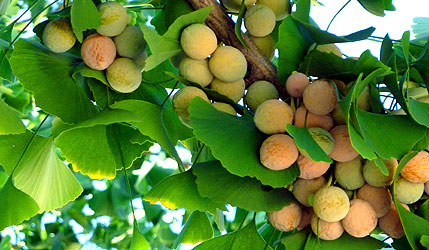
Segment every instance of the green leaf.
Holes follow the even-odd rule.
[[[180,16],[188,14],[194,11],[191,5],[185,0],[167,0],[165,4],[165,8],[163,12],[168,14],[164,15],[165,17],[165,25],[168,27],[172,25],[176,19],[178,19]]]
[[[0,218],[0,231],[9,226],[19,224],[25,220],[27,220],[38,213],[39,209],[37,204],[30,196],[16,188],[13,184],[12,177],[10,177],[7,182],[0,191],[0,211],[2,211],[2,215]]]
[[[424,219],[421,217],[405,209],[399,202],[393,194],[394,201],[401,221],[404,229],[405,234],[413,250],[423,249],[420,241],[421,237],[425,235],[429,230],[429,221]]]
[[[130,250],[144,250],[149,249],[150,246],[148,241],[147,240],[140,231],[136,223],[134,223],[132,240],[131,243]]]
[[[12,55],[12,50],[8,49],[4,49],[0,51],[0,78],[7,80],[11,82],[15,82],[16,80],[15,76],[11,68],[10,62],[9,61],[11,53]]]
[[[186,243],[195,244],[211,239],[214,235],[213,229],[211,223],[208,218],[205,212],[193,211],[187,220],[174,244],[175,245]]]
[[[385,16],[385,15],[384,11],[387,10],[391,11],[395,10],[395,9],[392,3],[392,0],[358,0],[359,3],[369,12],[375,15],[380,16]]]
[[[281,82],[285,82],[289,75],[294,71],[298,69],[300,62],[302,62],[305,55],[311,43],[305,40],[292,16],[289,16],[284,19],[282,23],[279,27],[279,39],[276,45],[279,51],[278,68],[278,77]]]
[[[429,221],[429,199],[427,200],[423,203],[423,204],[419,206],[418,210],[416,210],[416,214]]]
[[[282,239],[281,242],[287,250],[301,250],[305,248],[305,246],[306,242],[309,237],[309,234],[311,234],[311,232],[308,228],[292,234],[291,234]]]
[[[257,179],[248,177],[240,177],[230,173],[217,162],[207,162],[196,164],[192,167],[194,175],[197,177],[196,183],[197,183],[199,193],[204,197],[207,197],[216,202],[230,204],[251,211],[264,211],[268,212],[281,210],[285,206],[289,204],[292,198],[291,193],[285,188],[273,188],[262,185]]]
[[[226,207],[222,204],[213,202],[212,200],[202,197],[199,193],[195,182],[196,178],[190,171],[186,171],[186,172],[170,176],[165,179],[153,187],[151,191],[143,197],[143,199],[153,204],[157,202],[161,202],[166,207],[173,210],[179,208],[185,208],[192,211],[196,210],[201,212],[208,211],[212,213],[216,213],[216,208],[226,211]]]
[[[235,250],[254,249],[258,249],[273,250],[264,240],[261,236],[257,231],[254,220],[246,226],[238,231],[221,236],[215,238],[210,240],[206,241],[194,248],[194,250],[211,250],[222,249]]]
[[[244,15],[246,12],[247,8],[244,1],[241,1],[241,3],[237,20],[234,26],[234,31],[237,38],[243,46],[247,49],[250,49],[243,38],[243,33],[241,30]]]
[[[222,165],[231,173],[243,177],[248,176],[257,178],[262,184],[274,187],[284,187],[293,182],[299,174],[299,168],[295,165],[285,170],[277,171],[270,170],[262,166],[259,160],[259,149],[265,139],[265,135],[260,132],[256,127],[253,121],[253,117],[247,114],[241,117],[235,117],[217,110],[209,104],[199,98],[195,98],[191,102],[189,110],[190,112],[190,123],[194,130],[195,136],[209,147],[212,151],[214,157],[221,161]]]
[[[54,55],[44,50],[37,45],[29,41],[21,39],[16,43],[14,52],[10,60],[13,71],[21,81],[25,88],[33,92],[36,100],[36,104],[46,112],[57,116],[68,123],[73,123],[85,120],[96,114],[97,110],[85,93],[73,80],[71,76],[73,68],[69,65],[75,60],[63,55]]]
[[[427,128],[424,127],[416,123],[406,116],[402,116],[384,115],[371,113],[360,110],[357,110],[357,119],[362,132],[363,137],[370,147],[380,156],[385,159],[389,159],[392,157],[396,159],[400,159],[411,150],[422,137],[425,136]]]
[[[427,247],[425,248],[429,249],[429,235],[423,235],[421,238],[420,242],[422,246]]]
[[[418,123],[427,127],[429,127],[429,115],[428,117],[429,109],[429,103],[426,103],[418,101],[412,99],[408,99],[409,109],[409,111],[413,119]]]
[[[105,75],[103,71],[99,70],[95,70],[90,68],[84,64],[81,64],[78,68],[73,74],[73,75],[78,73],[84,77],[97,79],[98,80],[108,86],[109,86]]]
[[[79,42],[83,42],[83,36],[82,32],[89,29],[95,29],[99,27],[101,23],[101,19],[100,14],[97,8],[92,0],[74,0],[71,9],[71,22],[73,30]]]
[[[11,134],[17,134],[24,133],[26,130],[24,125],[17,115],[15,111],[14,111],[6,104],[0,99],[0,117],[2,117],[0,120],[0,135]]]
[[[296,13],[295,11],[292,15],[294,18],[303,22],[309,23],[310,21],[310,13],[311,1],[309,0],[299,0],[296,5]]]
[[[303,128],[294,126],[288,123],[287,127],[287,131],[289,135],[293,137],[298,148],[308,153],[310,159],[317,162],[323,161],[328,163],[332,163],[333,162],[331,158],[327,155],[310,134],[307,128]]]

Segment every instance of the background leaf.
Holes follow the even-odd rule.
[[[95,29],[99,27],[101,23],[101,19],[100,14],[97,8],[92,0],[74,0],[71,9],[71,22],[73,30],[79,42],[83,42],[83,36],[82,32],[88,29]]]
[[[0,98],[0,116],[2,117],[0,120],[0,135],[11,134],[17,134],[24,133],[26,130],[24,125],[17,115],[15,111],[14,111],[6,104]]]
[[[212,226],[205,212],[196,211],[192,211],[192,212],[187,220],[174,244],[176,245],[185,243],[196,244],[205,241],[209,239],[213,238],[214,235]]]

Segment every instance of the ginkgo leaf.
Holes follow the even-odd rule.
[[[22,122],[13,110],[6,104],[0,99],[0,118],[1,116],[0,123],[0,135],[9,134],[17,134],[24,133],[25,131],[25,127]]]
[[[145,250],[149,248],[150,246],[148,241],[147,240],[139,230],[137,225],[138,224],[134,223],[132,240],[131,243],[130,250]]]
[[[0,191],[0,209],[2,216],[0,216],[0,231],[9,226],[17,224],[29,219],[33,216],[36,215],[39,210],[37,203],[27,194],[17,189],[13,184],[12,178],[9,178],[6,183]]]

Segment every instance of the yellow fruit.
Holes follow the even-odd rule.
[[[227,97],[231,99],[232,101],[237,102],[244,96],[245,90],[245,83],[244,79],[240,79],[236,81],[232,82],[224,82],[216,78],[210,83],[210,88]]]
[[[236,116],[237,114],[234,108],[230,105],[226,103],[218,102],[214,102],[216,103],[212,103],[212,106],[216,108],[218,110],[232,115]]]
[[[295,198],[303,205],[307,207],[311,207],[308,201],[309,196],[314,194],[321,188],[327,184],[327,183],[326,179],[322,176],[312,179],[303,179],[299,178],[294,182],[293,189],[293,193]]]
[[[213,75],[220,80],[226,82],[232,82],[237,81],[244,78],[246,74],[247,70],[247,62],[245,56],[237,49],[231,46],[225,46],[223,47],[218,47],[212,55],[209,61],[209,67]]]
[[[334,240],[340,238],[344,231],[344,229],[340,221],[330,222],[325,221],[319,218],[314,214],[313,214],[311,218],[311,227],[314,234],[318,235],[319,238],[325,240]]]
[[[208,66],[208,61],[207,59],[199,60],[193,59],[189,57],[185,57],[181,62],[179,66],[179,71],[182,76],[186,79],[193,82],[197,83],[203,87],[205,87],[209,85],[213,79],[213,76]]]
[[[310,84],[308,77],[304,74],[299,72],[296,72],[289,76],[286,82],[286,89],[289,95],[293,97],[299,98],[302,97],[305,88],[309,86]]]
[[[62,53],[67,51],[73,47],[75,43],[76,39],[74,34],[69,20],[64,18],[63,19],[59,19],[51,21],[47,24],[43,32],[42,39],[44,44],[52,51],[56,53]]]
[[[327,53],[332,53],[340,57],[342,57],[342,54],[339,48],[334,44],[325,44],[321,45],[317,45],[316,50]]]
[[[246,12],[244,18],[244,23],[247,30],[252,36],[257,37],[263,37],[267,36],[272,33],[275,27],[276,22],[276,18],[275,14],[272,9],[264,5],[258,5],[258,4],[249,8]]]
[[[407,204],[411,204],[419,200],[423,194],[424,190],[424,184],[422,183],[413,183],[401,177],[399,177],[395,182],[394,190],[394,194],[398,201]]]
[[[228,11],[236,13],[239,13],[239,10],[241,6],[241,0],[221,0],[222,3]],[[255,4],[256,2],[256,0],[245,0],[245,4],[247,8],[248,8]]]
[[[257,0],[256,4],[259,4],[264,5],[268,7],[273,10],[276,16],[276,20],[279,21],[284,19],[289,15],[290,11],[290,4],[289,0]]]
[[[187,125],[189,124],[189,115],[188,108],[192,99],[196,97],[199,97],[209,103],[210,102],[206,94],[200,89],[196,87],[190,86],[186,86],[180,90],[174,95],[173,100],[173,107],[175,111],[184,124]]]
[[[269,35],[262,37],[258,37],[250,36],[251,39],[264,56],[271,60],[274,58],[275,50],[275,43],[274,38],[270,35]]]
[[[328,115],[316,115],[310,112],[309,111],[307,115],[307,110],[305,106],[301,106],[295,111],[294,125],[298,127],[304,127],[305,123],[307,128],[319,127],[324,129],[328,131],[332,129],[334,125],[333,122],[332,118]]]
[[[358,191],[357,194],[357,198],[364,200],[371,204],[371,205],[374,209],[376,213],[377,218],[383,217],[389,210],[392,199],[389,189],[386,188],[388,187],[375,187],[368,184],[364,184]]]
[[[112,88],[117,91],[121,93],[129,93],[135,91],[139,87],[141,83],[142,77],[141,71],[139,67],[132,59],[126,58],[118,58],[107,68],[106,75],[107,80]]]
[[[302,213],[301,209],[298,205],[294,203],[290,203],[290,205],[288,205],[282,208],[282,210],[268,213],[268,218],[270,222],[273,227],[280,231],[287,232],[291,231],[292,230],[297,227],[301,219],[302,215]]]
[[[377,225],[377,219],[376,214],[372,206],[366,201],[359,199],[355,199],[350,202],[350,208],[348,213],[346,217],[341,220],[344,230],[352,236],[360,238],[367,236],[370,232],[374,230]]]
[[[317,191],[314,196],[313,207],[315,213],[319,218],[328,222],[332,222],[339,221],[345,217],[348,213],[350,205],[349,199],[345,191],[338,187],[332,186],[325,186]]]
[[[277,99],[279,98],[279,94],[277,90],[274,85],[267,81],[266,81],[260,80],[262,81],[257,81],[252,84],[248,89],[245,98],[246,103],[248,106],[252,111],[256,111],[257,107],[262,103],[267,100],[272,99]]]
[[[110,65],[114,60],[116,56],[116,48],[114,43],[112,39],[106,36],[101,35],[97,34],[94,34],[89,36],[83,41],[81,49],[81,55],[84,62],[87,66],[93,69],[98,70],[103,70],[110,66]]]
[[[358,156],[359,154],[353,147],[351,143],[347,127],[346,125],[341,125],[335,127],[329,131],[334,139],[334,149],[329,156],[334,160],[340,162],[347,162],[352,160]]]
[[[298,156],[298,150],[296,146],[295,142],[292,137],[284,134],[277,134],[269,137],[264,141],[260,149],[260,160],[262,165],[269,169],[274,170],[282,170],[288,168],[297,160]]]
[[[305,179],[311,179],[319,177],[323,175],[329,168],[330,164],[325,162],[316,162],[302,155],[301,154],[298,158],[297,162],[300,170],[300,174],[299,177]]]
[[[429,181],[429,153],[425,151],[421,151],[408,162],[407,163],[404,167],[401,172],[401,176],[411,182],[418,183],[424,183]]]
[[[110,1],[109,2],[105,2],[98,5],[98,11],[100,12],[101,20],[101,25],[96,29],[98,33],[102,35],[111,37],[116,36],[122,33],[128,23],[128,16],[126,11],[124,7],[120,4],[116,2]]]
[[[321,128],[308,128],[308,131],[313,138],[322,150],[328,155],[331,153],[334,147],[334,141],[332,137],[329,132]],[[309,155],[306,150],[300,149],[300,153],[304,156],[308,158],[309,158]]]
[[[194,59],[200,60],[205,59],[216,50],[217,46],[217,38],[214,32],[207,26],[203,24],[191,24],[183,30],[180,40],[182,48],[188,56]]]
[[[275,99],[271,99],[264,102],[258,107],[255,113],[254,120],[256,127],[262,132],[266,134],[273,134],[282,133],[286,132],[286,128],[287,124],[291,124],[293,119],[293,111],[290,106],[286,103]]]
[[[145,50],[146,46],[146,42],[144,39],[142,31],[138,27],[134,26],[127,26],[122,33],[117,36],[113,38],[117,50],[117,54],[122,57],[126,57],[134,59],[142,54]]]
[[[337,103],[337,96],[335,88],[330,82],[323,80],[316,80],[311,84],[304,89],[303,96],[303,101],[305,106],[308,110],[314,114],[319,115],[326,115],[333,111]]]

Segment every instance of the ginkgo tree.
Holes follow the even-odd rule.
[[[111,9],[99,0],[48,1],[44,0],[6,1],[0,3],[0,229],[0,249],[79,249],[93,244],[104,249],[178,249],[185,243],[196,244],[195,249],[378,249],[386,247],[417,250],[429,248],[429,129],[429,48],[426,18],[417,19],[416,39],[410,41],[410,31],[405,31],[401,40],[373,37],[374,26],[341,37],[321,29],[310,16],[310,7],[320,2],[310,0],[284,1],[149,0],[119,1]],[[215,44],[203,60],[215,58],[215,50],[226,46],[246,60],[239,68],[245,76],[241,81],[247,90],[257,81],[268,81],[272,95],[265,99],[273,99],[290,110],[290,121],[280,125],[281,134],[291,139],[296,155],[291,164],[281,170],[268,169],[261,160],[260,149],[271,133],[264,131],[255,119],[257,111],[242,94],[239,101],[210,86],[204,86],[184,73],[181,60],[192,57],[181,42],[183,30],[194,24],[206,24]],[[319,210],[310,208],[319,204],[317,190],[308,191],[301,206],[295,187],[298,180],[304,180],[305,164],[321,164],[327,167],[318,177],[327,179],[321,185],[339,188],[347,200],[361,199],[358,190],[342,190],[340,177],[335,168],[342,160],[331,154],[339,140],[332,130],[334,123],[343,130],[354,159],[358,159],[362,186],[371,161],[373,169],[369,175],[375,178],[375,172],[389,180],[382,187],[389,196],[388,209],[396,219],[395,229],[399,228],[403,237],[392,236],[382,225],[373,227],[360,238],[353,237],[344,222],[335,221],[342,231],[336,240],[323,239]],[[319,134],[308,128],[315,118],[308,97],[292,93],[285,87],[288,77],[300,71],[310,86],[324,80],[331,89],[334,108],[324,114],[330,122],[324,138],[333,142],[328,153]],[[379,39],[381,50],[378,57],[365,50],[358,59],[342,55],[333,44],[361,41],[367,39]],[[271,13],[272,25],[268,28],[269,54],[263,49],[254,34],[254,26],[267,20],[262,19],[250,24],[245,18],[261,10]],[[290,230],[279,226],[273,215],[294,203],[299,211],[298,223]],[[356,0],[371,14],[381,16],[396,9],[390,0]],[[195,89],[200,97],[190,98],[181,114],[172,99],[175,94],[190,87]],[[127,25],[135,32],[123,39],[131,45],[133,57],[120,52],[117,38]],[[180,233],[171,229],[173,209],[184,212]],[[67,52],[53,50],[51,45],[62,31],[69,37],[57,46]],[[108,69],[119,57],[131,68]],[[409,192],[417,197],[416,201],[406,202],[397,194]],[[420,179],[399,190],[403,180],[416,175]],[[230,108],[230,114],[219,110],[210,103],[222,103]],[[226,220],[224,212],[234,207],[236,212],[233,219]],[[234,66],[235,60],[225,61],[220,74]],[[304,110],[301,127],[297,122],[299,109]],[[271,113],[270,122],[275,123],[280,113]],[[131,87],[121,88],[114,85],[132,83]],[[139,43],[126,40],[143,36]],[[85,46],[86,40],[103,37]],[[183,151],[191,152],[192,157],[185,159]],[[288,213],[283,219],[288,222],[293,216]],[[212,66],[207,73],[217,76]],[[393,169],[388,163],[389,158],[395,162]],[[54,20],[62,20],[52,29]],[[291,157],[289,152],[277,157]],[[11,239],[10,231],[15,232],[15,239]],[[200,62],[197,66],[214,62]]]

